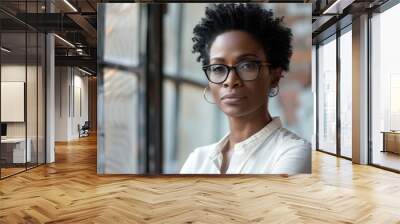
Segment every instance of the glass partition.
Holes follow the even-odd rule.
[[[45,35],[34,28],[10,16],[0,12],[1,21],[9,20],[11,25],[7,23],[0,23],[0,44],[1,50],[0,65],[1,69],[0,77],[1,103],[0,107],[1,129],[0,160],[0,178],[4,178],[37,166],[37,165],[45,163],[45,64]],[[17,5],[15,2],[7,2],[1,3],[1,6],[9,7],[22,15],[25,13],[43,13],[43,1],[25,2],[27,1],[19,1]]]
[[[340,37],[340,97],[340,151],[341,155],[348,158],[352,158],[352,38],[351,25],[344,30]]]
[[[334,35],[319,45],[318,52],[318,100],[318,117],[319,121],[318,126],[318,134],[317,145],[318,149],[327,152],[336,154],[336,135],[337,131],[336,122],[336,98],[337,94],[336,85],[336,79],[337,75],[336,70],[336,36]]]
[[[135,4],[124,3],[120,4],[106,4],[105,11],[105,27],[107,27],[104,45],[104,60],[113,63],[130,66],[134,66],[138,64],[139,60],[139,41],[137,41],[139,27],[139,17],[140,4]],[[129,41],[133,39],[135,41]]]
[[[38,145],[37,137],[38,127],[38,99],[38,90],[37,86],[38,82],[38,47],[37,49],[38,41],[38,36],[36,32],[31,32],[27,32],[27,72],[26,76],[27,80],[26,83],[27,95],[26,102],[27,124],[27,145],[28,155],[30,157],[27,162],[28,169],[37,165],[38,153],[37,155]]]
[[[400,19],[400,3],[379,14],[374,14],[371,20],[371,28],[372,32],[371,42],[371,100],[371,114],[370,116],[371,124],[370,128],[372,144],[371,159],[372,164],[400,171],[400,102],[399,98],[400,92],[400,65],[398,61],[398,52],[400,52],[400,46],[398,42],[400,34],[396,28]]]
[[[26,63],[27,59],[27,36],[25,31],[17,32],[1,33],[1,62],[1,104],[0,108],[1,112],[2,136],[1,143],[1,177],[3,178],[17,173],[26,170],[26,162],[30,162],[32,153],[30,146],[31,141],[27,141],[26,97],[27,85],[27,67]]]
[[[104,140],[105,148],[110,150],[105,150],[105,161],[104,168],[106,173],[138,173],[138,158],[139,154],[138,139],[139,134],[138,131],[138,84],[137,75],[129,72],[122,71],[115,69],[106,69],[103,71],[104,75],[104,116],[104,131],[107,133]]]

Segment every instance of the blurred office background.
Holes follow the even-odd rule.
[[[192,29],[204,15],[206,3],[187,4],[173,3],[158,5],[119,3],[100,4],[98,15],[98,29],[99,41],[98,45],[99,65],[99,106],[98,173],[178,173],[182,165],[190,153],[197,147],[210,144],[219,140],[229,130],[226,116],[214,106],[204,101],[202,94],[207,82],[200,65],[196,60],[197,55],[192,54]],[[293,31],[293,54],[290,65],[290,70],[280,82],[280,91],[278,96],[270,99],[270,109],[272,116],[280,116],[285,127],[311,142],[313,138],[314,128],[314,99],[311,83],[311,9],[311,4],[293,3],[263,3],[263,7],[274,10],[275,16],[284,16],[284,23]]]

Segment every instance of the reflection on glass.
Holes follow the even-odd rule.
[[[183,17],[180,19],[186,18],[182,20],[182,45],[180,54],[182,55],[182,68],[179,70],[182,72],[182,76],[186,78],[198,81],[205,83],[207,82],[206,78],[201,68],[201,63],[196,61],[198,55],[192,53],[192,49],[193,43],[192,39],[193,35],[193,28],[200,20],[204,16],[205,8],[208,3],[201,3],[196,4],[183,4]]]
[[[179,70],[177,68],[180,55],[178,53],[179,34],[179,25],[182,20],[179,13],[182,13],[182,9],[184,6],[184,4],[176,3],[170,3],[166,5],[168,11],[164,14],[163,25],[163,43],[164,47],[163,54],[164,52],[163,59],[163,73],[169,75],[173,76],[177,75]]]
[[[116,173],[138,173],[138,152],[139,148],[138,143],[138,137],[139,133],[138,124],[138,80],[136,74],[112,69],[105,69],[104,72],[104,130],[105,135],[104,138],[104,159],[104,164],[99,164],[104,167],[105,173],[109,174]]]
[[[203,89],[199,87],[187,84],[181,85],[178,99],[176,88],[173,81],[164,81],[164,128],[163,132],[164,136],[164,173],[178,173],[190,152],[191,152],[197,147],[217,141],[228,131],[228,123],[223,113],[219,111],[216,106],[208,103],[203,98]],[[176,128],[177,136],[174,134]],[[196,102],[194,105],[192,102]]]
[[[224,135],[221,132],[219,120],[221,111],[214,105],[206,102],[203,98],[203,89],[187,84],[181,86],[179,114],[178,129],[177,135],[179,136],[177,148],[178,152],[176,156],[178,162],[177,166],[180,168],[190,153],[197,147],[203,146],[217,141],[219,136]]]
[[[118,64],[136,66],[139,61],[138,55],[139,21],[140,4],[120,3],[115,3],[111,4],[105,4],[105,24],[104,51],[104,60]]]
[[[336,41],[335,37],[332,37],[332,40],[326,43],[319,46],[318,51],[318,90],[319,94],[318,99],[319,108],[318,113],[319,113],[318,136],[318,146],[320,150],[326,151],[332,153],[336,153]]]
[[[397,5],[379,14],[374,15],[371,20],[372,38],[371,36],[372,44],[371,55],[372,59],[371,90],[371,119],[372,123],[371,127],[372,139],[372,163],[393,169],[400,170],[400,155],[387,151],[383,143],[383,132],[388,132],[400,130],[400,112],[399,108],[400,84],[400,65],[398,61],[398,52],[400,52],[400,46],[398,43],[400,36],[399,30],[392,28],[398,26],[398,21],[400,21],[400,4]],[[400,148],[400,143],[396,143],[398,148]]]
[[[1,51],[1,106],[1,122],[6,130],[1,141],[1,172],[2,178],[25,170],[25,162],[30,162],[31,156],[30,140],[26,141],[26,123],[24,115],[25,109],[26,73],[26,45],[25,43],[26,33],[2,33],[1,38],[1,45],[9,50],[9,52]]]
[[[352,34],[351,30],[342,35],[340,38],[340,70],[340,104],[341,138],[341,155],[351,158],[352,156]]]
[[[168,80],[164,82],[164,89],[163,100],[164,104],[163,123],[163,150],[164,148],[163,163],[164,164],[163,171],[165,173],[176,173],[179,169],[178,165],[177,156],[178,151],[176,147],[176,141],[177,139],[175,133],[177,123],[176,118],[177,111],[176,110],[177,99],[176,98],[176,91],[175,86],[173,82]]]

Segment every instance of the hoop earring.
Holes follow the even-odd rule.
[[[270,96],[268,97],[276,97],[274,96],[278,95],[279,91],[279,86],[276,87],[271,89],[268,95]]]
[[[205,87],[205,88],[203,92],[203,97],[205,101],[211,104],[215,104],[215,102],[213,102],[209,100],[208,101],[207,94],[207,89],[209,89],[209,86]]]

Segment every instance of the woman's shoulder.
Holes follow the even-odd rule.
[[[215,144],[210,144],[212,145],[208,145],[195,148],[189,155],[180,172],[181,173],[197,173],[199,167],[203,166],[208,160],[208,158],[210,158],[212,154],[213,148],[215,148]]]
[[[213,143],[212,145],[208,145],[195,148],[188,156],[185,163],[184,164],[181,169],[180,173],[183,174],[189,174],[198,173],[199,169],[203,166],[210,154],[212,147],[213,149]]]
[[[296,134],[290,131],[285,128],[280,128],[277,133],[278,143],[275,148],[275,160],[273,173],[286,173],[290,174],[303,173],[311,173],[311,144],[306,140],[300,137]]]
[[[306,149],[311,148],[311,144],[306,140],[295,133],[285,128],[282,127],[278,129],[277,136],[276,136],[281,144],[286,146],[285,148],[301,147],[308,148]]]
[[[213,152],[216,147],[218,143],[212,143],[212,144],[196,147],[192,152],[192,154],[194,154],[198,156],[201,155],[208,155]]]
[[[200,155],[209,155],[211,156],[218,152],[218,150],[222,148],[226,143],[228,140],[229,134],[230,133],[226,134],[219,140],[218,141],[211,144],[198,147],[193,150],[191,154],[199,156]]]

